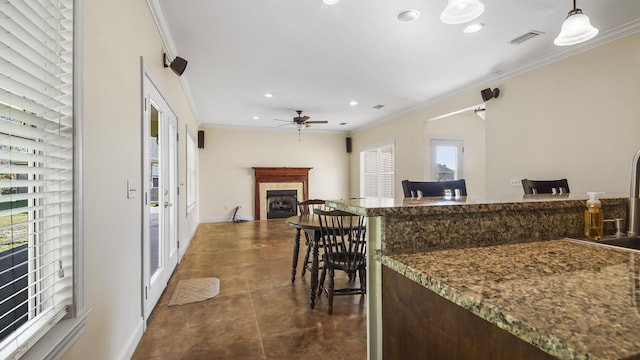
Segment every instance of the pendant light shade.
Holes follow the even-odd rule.
[[[443,23],[448,24],[461,24],[475,19],[483,13],[484,9],[484,5],[478,0],[448,0],[448,4],[444,11],[441,14],[440,18]]]
[[[591,25],[589,17],[583,14],[581,9],[576,8],[575,0],[574,1],[574,8],[569,13],[562,25],[560,33],[554,41],[554,44],[558,46],[567,46],[577,44],[593,38],[598,34],[599,30]]]

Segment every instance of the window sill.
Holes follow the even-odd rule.
[[[87,318],[91,310],[84,311],[76,317],[61,321],[57,324],[24,355],[24,359],[61,359],[64,355],[79,338],[83,334]]]

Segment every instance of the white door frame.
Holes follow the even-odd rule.
[[[175,114],[153,81],[147,67],[142,62],[142,179],[141,184],[142,202],[142,232],[141,236],[142,248],[142,311],[145,324],[165,288],[178,260],[178,161],[178,122]],[[158,110],[158,148],[157,153],[159,168],[157,184],[157,201],[152,202],[151,198],[153,179],[151,165],[150,136],[150,120],[152,107]],[[151,243],[153,238],[150,230],[154,221],[158,221],[157,237],[158,241],[157,252],[157,271],[152,272],[152,257],[153,253]]]

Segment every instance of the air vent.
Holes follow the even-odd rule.
[[[544,32],[533,30],[530,31],[524,34],[509,41],[509,44],[514,45],[518,45],[526,41],[536,37],[544,34]]]
[[[384,105],[376,105],[372,107],[375,109],[380,109],[384,107]]]

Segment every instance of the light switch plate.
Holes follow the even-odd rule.
[[[510,178],[510,186],[515,187],[520,187],[521,185],[521,179],[517,178]]]
[[[127,180],[127,198],[130,199],[135,198],[137,194],[137,189],[132,185],[131,181]]]

